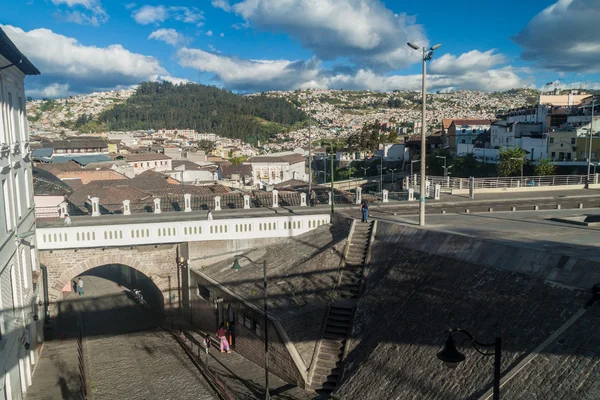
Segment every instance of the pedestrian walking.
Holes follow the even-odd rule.
[[[314,190],[311,190],[310,195],[310,206],[313,207],[316,205],[316,194]]]
[[[72,289],[74,293],[78,293],[78,285],[77,281],[73,281],[72,284]]]
[[[79,278],[77,282],[77,288],[79,296],[80,296],[84,295],[83,282],[82,278]]]
[[[64,226],[66,227],[70,227],[72,223],[70,216],[67,214],[65,214],[64,222]]]
[[[210,335],[208,334],[207,333],[204,337],[203,341],[203,345],[206,353],[207,355],[209,353],[210,343]]]
[[[362,218],[362,222],[368,222],[368,218],[369,214],[368,209],[368,202],[364,197],[361,201],[361,205],[360,206]]]
[[[207,215],[207,220],[213,220],[213,217],[212,212],[209,208]]]
[[[228,352],[226,353],[231,353],[230,347],[227,338],[227,331],[225,327],[224,323],[221,323],[217,332],[217,338],[219,339],[220,343],[220,349],[221,353]]]

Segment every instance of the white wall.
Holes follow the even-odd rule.
[[[282,162],[265,163],[261,162],[251,162],[253,179],[256,182],[260,181],[271,184],[275,184],[286,181],[291,179],[302,180],[306,181],[308,179],[306,174],[305,163],[301,162],[293,164]]]
[[[154,170],[158,172],[167,171],[172,169],[172,159],[162,159],[160,160],[136,161],[128,162],[128,164],[134,168],[135,175],[138,175],[148,170]]]
[[[21,391],[22,385],[26,389],[29,382],[25,379],[31,372],[31,364],[36,361],[35,354],[37,343],[36,324],[33,320],[33,315],[38,313],[32,279],[32,270],[39,270],[37,261],[33,261],[31,248],[35,246],[35,236],[31,236],[24,240],[17,240],[18,236],[34,229],[34,205],[31,169],[31,162],[24,159],[29,149],[28,129],[25,110],[24,76],[18,68],[10,67],[0,72],[0,160],[0,236],[0,327],[2,334],[0,350],[0,385],[9,379],[13,398],[17,399],[25,396]],[[29,342],[33,351],[26,351],[23,346],[23,342]],[[9,65],[8,61],[0,55],[0,66]],[[23,363],[23,370],[19,369],[19,362]]]

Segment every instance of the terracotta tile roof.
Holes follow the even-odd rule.
[[[453,121],[453,119],[449,118],[444,118],[442,121],[442,128],[444,129],[448,129],[452,123]]]
[[[150,161],[159,160],[170,160],[171,158],[163,154],[159,153],[142,153],[138,154],[130,154],[120,155],[117,157],[122,157],[128,162]]]
[[[489,125],[493,124],[494,120],[474,119],[456,119],[451,122],[456,126],[465,125]]]
[[[57,196],[68,195],[72,193],[73,189],[54,175],[48,172],[35,167],[32,170],[32,176],[34,192],[34,196]]]

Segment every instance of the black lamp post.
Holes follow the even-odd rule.
[[[268,351],[268,322],[267,313],[268,309],[267,304],[267,264],[266,260],[263,260],[263,270],[264,276],[263,280],[264,286],[263,294],[264,316],[264,345],[265,367],[265,400],[270,400],[269,387],[269,374]],[[260,264],[243,255],[237,255],[233,257],[235,258],[234,263],[231,269],[237,272],[242,268],[239,263],[238,259],[243,258],[245,259],[255,266],[259,266]]]
[[[476,351],[485,356],[495,356],[494,369],[493,396],[493,400],[500,400],[500,378],[501,360],[502,340],[500,337],[496,337],[494,343],[483,343],[476,341],[472,335],[468,332],[458,328],[448,330],[448,336],[445,344],[441,351],[437,352],[437,358],[444,362],[445,365],[449,368],[455,368],[466,359],[465,355],[458,351],[453,336],[454,333],[460,332],[467,336],[467,340],[472,343]],[[478,347],[494,347],[494,352],[487,352],[483,351]]]

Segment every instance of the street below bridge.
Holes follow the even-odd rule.
[[[81,296],[71,292],[60,305],[53,341],[47,341],[40,361],[34,374],[33,385],[28,392],[27,399],[70,399],[81,398],[78,371],[76,333],[78,319],[84,322],[86,335],[85,352],[88,373],[92,394],[89,398],[99,399],[217,399],[218,397],[174,338],[168,333],[158,327],[160,310],[139,306],[127,293],[128,289],[98,274],[83,276],[85,294]],[[66,335],[66,340],[59,340],[61,335]]]

